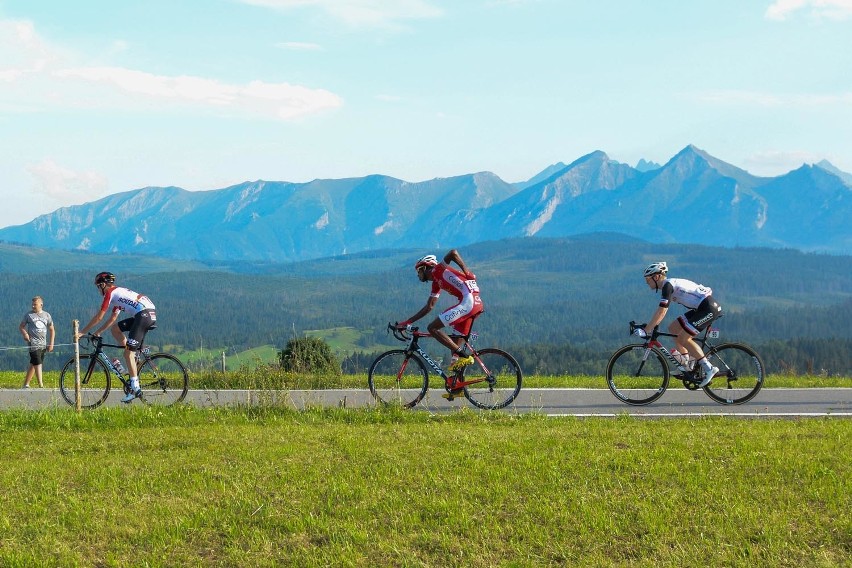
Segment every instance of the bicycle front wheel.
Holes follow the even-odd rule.
[[[378,356],[371,366],[368,372],[368,383],[370,392],[377,402],[384,404],[398,404],[405,408],[413,408],[425,395],[428,388],[428,374],[424,364],[418,357],[403,350],[391,350]]]
[[[142,393],[142,401],[148,404],[158,406],[169,406],[181,402],[187,394],[189,377],[187,371],[181,362],[174,356],[164,353],[158,353],[152,355],[144,360],[139,368],[139,382]]]
[[[494,410],[506,407],[517,397],[522,385],[522,373],[518,363],[511,355],[499,349],[489,348],[477,352],[475,356],[476,362],[464,369],[462,378],[464,382],[477,381],[464,387],[465,397],[476,407],[489,410]]]
[[[754,350],[744,344],[728,343],[712,348],[706,355],[711,364],[719,369],[710,384],[704,387],[705,393],[716,402],[723,404],[742,404],[752,399],[762,387],[765,378],[763,362]]]
[[[669,371],[668,366],[661,352],[656,349],[637,344],[623,346],[613,354],[608,363],[606,371],[607,383],[610,390],[620,401],[633,405],[643,405],[651,403],[661,397],[667,388],[669,380]]]
[[[81,384],[80,399],[82,408],[92,409],[98,407],[106,400],[110,390],[110,374],[107,368],[101,360],[92,354],[82,354],[80,358],[80,380]],[[59,378],[59,387],[62,397],[68,404],[76,407],[75,380],[75,361],[73,357],[64,365]]]

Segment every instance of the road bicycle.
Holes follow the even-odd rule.
[[[368,372],[369,390],[378,403],[398,404],[406,408],[412,408],[424,398],[429,387],[429,373],[424,361],[442,378],[448,401],[464,396],[470,403],[479,408],[493,410],[504,408],[516,398],[522,386],[522,374],[519,364],[510,354],[495,348],[475,349],[472,344],[477,334],[449,334],[453,340],[463,339],[462,350],[473,357],[475,362],[450,375],[443,371],[440,365],[428,355],[418,343],[420,339],[432,337],[430,333],[419,331],[416,326],[401,330],[394,324],[389,323],[388,328],[397,340],[407,342],[405,349],[396,349],[380,354],[371,365]]]
[[[671,375],[680,380],[688,390],[698,390],[701,378],[694,360],[686,366],[680,362],[658,341],[657,337],[677,337],[673,334],[660,332],[657,326],[642,344],[628,344],[616,350],[607,364],[606,375],[609,389],[620,401],[633,405],[645,405],[659,399],[668,387]],[[709,340],[719,338],[719,330],[708,327],[702,336],[694,339],[702,348],[710,363],[719,369],[710,383],[703,388],[706,395],[720,404],[742,404],[752,399],[762,387],[765,377],[765,367],[759,355],[749,346],[739,343],[723,343],[715,346]],[[645,326],[630,321],[630,333]]]
[[[168,406],[181,402],[187,394],[189,377],[186,368],[175,356],[165,353],[150,353],[148,348],[142,347],[136,354],[142,401],[151,405]],[[122,382],[124,394],[130,393],[130,378],[121,370],[117,368],[103,350],[104,347],[124,349],[123,345],[108,344],[99,336],[88,334],[81,339],[87,341],[91,352],[80,355],[81,408],[91,409],[100,406],[108,397],[111,387],[111,380],[113,376]],[[60,391],[64,400],[71,405],[76,405],[75,386],[75,360],[73,356],[63,367],[59,380]]]

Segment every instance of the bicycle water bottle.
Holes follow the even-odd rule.
[[[694,360],[687,354],[683,354],[674,350],[672,353],[673,356],[684,369],[689,370],[693,368],[694,364]]]
[[[113,358],[112,363],[116,370],[121,374],[125,374],[127,372],[126,371],[122,363],[118,358]]]

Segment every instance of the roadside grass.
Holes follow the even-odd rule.
[[[662,420],[549,418],[464,411],[447,416],[393,409],[312,409],[300,412],[277,407],[201,409],[187,406],[163,409],[140,406],[77,414],[69,409],[0,412],[0,485],[0,565],[115,566],[558,566],[848,566],[852,557],[852,444],[852,421],[832,419],[758,420],[716,418]]]
[[[236,370],[223,372],[212,369],[190,373],[190,388],[214,390],[241,389],[273,390],[288,389],[304,389],[367,388],[367,377],[366,373],[349,375],[301,374],[285,372],[276,365],[249,365]],[[820,375],[769,375],[762,388],[815,388],[852,387],[852,378]],[[533,375],[523,377],[523,388],[607,388],[605,377],[586,375]],[[24,373],[20,371],[0,371],[0,388],[18,389],[23,385]],[[58,388],[59,371],[44,372],[44,383],[46,388]],[[430,388],[443,388],[439,377],[430,374]],[[671,379],[669,389],[684,389],[679,381]],[[37,381],[33,379],[31,386],[37,386]]]

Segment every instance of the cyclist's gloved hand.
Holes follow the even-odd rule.
[[[398,329],[403,330],[410,331],[411,327],[411,326],[410,322],[406,320],[406,321],[399,322],[395,325]]]
[[[638,337],[643,338],[647,337],[647,335],[644,329],[640,327],[641,328],[636,328],[632,334]]]

